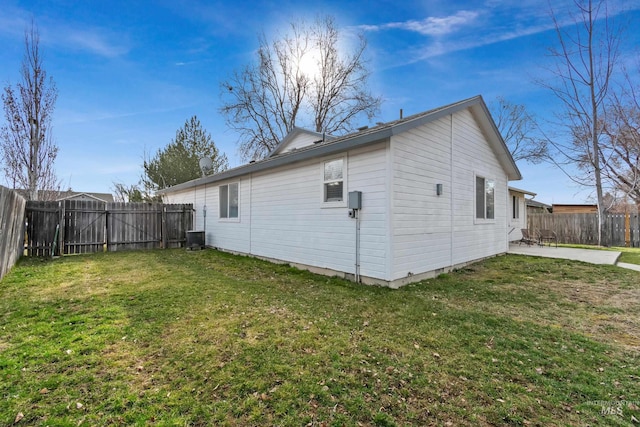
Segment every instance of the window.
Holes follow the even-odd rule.
[[[495,182],[492,180],[486,179],[482,177],[476,176],[476,219],[495,219],[495,207],[494,196]]]
[[[325,202],[341,202],[345,199],[343,194],[344,186],[343,172],[344,158],[324,162],[323,179],[323,193],[324,191],[323,200]]]
[[[519,197],[514,195],[513,197],[512,195],[512,218],[515,219],[519,219]]]
[[[233,183],[226,185],[221,185],[219,188],[219,198],[220,218],[238,218],[239,209],[238,198],[238,191],[239,183]]]

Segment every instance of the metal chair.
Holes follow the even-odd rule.
[[[551,246],[551,242],[554,242],[557,249],[557,247],[558,242],[556,233],[552,230],[540,230],[539,237],[540,245],[543,246],[545,242],[549,242],[549,246]]]
[[[519,246],[523,243],[527,244],[529,246],[539,243],[539,239],[535,238],[537,237],[527,229],[521,229],[522,237],[519,242]]]

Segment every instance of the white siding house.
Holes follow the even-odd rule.
[[[287,263],[322,273],[338,275],[363,282],[398,287],[508,250],[511,216],[508,181],[522,178],[481,97],[476,97],[341,137],[329,138],[314,132],[295,129],[266,159],[172,187],[161,192],[166,203],[194,203],[196,228],[205,230],[207,246]],[[349,192],[361,191],[361,209],[349,216]]]
[[[532,198],[536,196],[536,193],[512,187],[509,187],[509,209],[510,214],[509,219],[509,241],[518,241],[522,239],[522,234],[521,229],[528,229],[528,219],[527,202],[530,199],[526,199],[527,194]]]

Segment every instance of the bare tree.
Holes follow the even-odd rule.
[[[603,176],[611,183],[614,188],[633,200],[637,206],[640,206],[640,101],[637,96],[630,79],[626,79],[629,85],[620,95],[612,96],[607,118],[603,125],[604,138],[600,145],[600,154],[604,162],[602,170]]]
[[[220,111],[225,115],[228,126],[240,133],[239,152],[244,159],[265,157],[300,121],[305,119],[319,132],[338,134],[352,130],[356,119],[363,115],[370,120],[378,113],[382,98],[372,96],[366,87],[369,75],[364,57],[366,42],[363,36],[359,35],[359,44],[348,54],[339,49],[340,33],[331,17],[318,18],[310,27],[303,23],[291,23],[290,32],[269,43],[265,35],[260,37],[256,63],[246,66],[220,85],[224,104]]]
[[[116,202],[136,202],[155,201],[153,200],[148,200],[140,189],[139,186],[134,184],[129,186],[123,183],[114,182],[113,184],[114,198]]]
[[[0,129],[0,138],[5,177],[13,187],[27,189],[29,200],[38,200],[40,194],[51,194],[60,191],[60,183],[55,174],[54,165],[58,150],[51,134],[51,120],[57,98],[57,90],[52,78],[48,79],[39,47],[39,35],[36,27],[33,22],[30,29],[25,32],[25,52],[21,69],[21,80],[14,88],[7,84],[2,95],[6,120],[7,124]]]
[[[597,199],[599,224],[598,243],[602,245],[602,218],[605,207],[603,196],[602,158],[601,143],[606,105],[619,52],[620,29],[614,26],[608,11],[606,0],[574,0],[575,13],[571,15],[574,21],[565,26],[552,9],[552,14],[559,46],[550,49],[550,54],[555,60],[555,66],[551,70],[557,78],[551,82],[539,82],[542,86],[548,88],[562,104],[561,125],[568,131],[566,140],[553,138],[549,141],[555,152],[550,158],[558,166],[575,182],[595,189]],[[566,169],[567,165],[577,166],[581,173],[575,174]]]
[[[523,160],[532,163],[539,163],[547,159],[548,155],[548,144],[546,139],[538,135],[538,127],[536,119],[527,111],[525,106],[521,104],[514,104],[502,97],[498,97],[495,102],[491,104],[492,115],[500,132],[508,147],[512,156],[516,162]]]

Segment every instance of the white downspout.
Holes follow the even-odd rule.
[[[356,228],[356,234],[355,257],[355,279],[356,283],[360,283],[360,217],[358,208],[355,210]]]

